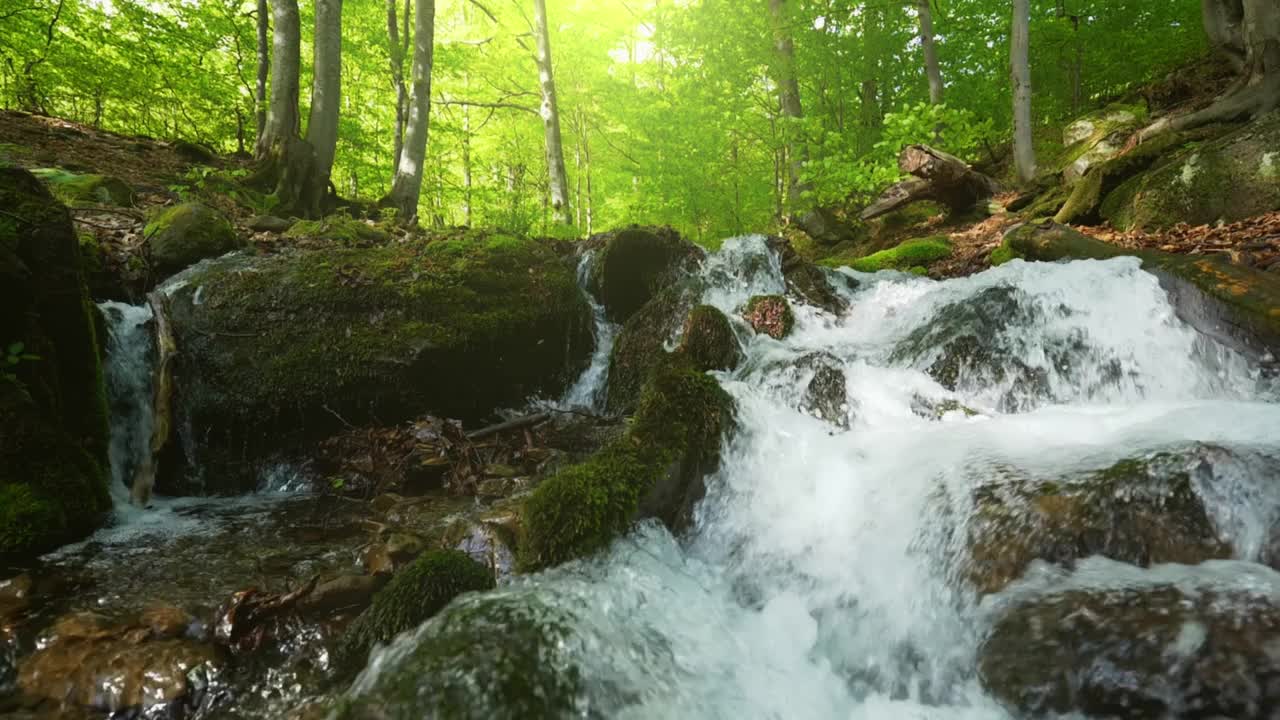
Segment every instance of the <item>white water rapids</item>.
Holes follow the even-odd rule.
[[[982,692],[975,669],[979,643],[990,625],[990,609],[947,581],[945,564],[955,542],[940,510],[963,514],[972,488],[1005,467],[1051,478],[1198,443],[1272,455],[1280,450],[1280,409],[1273,386],[1242,358],[1182,324],[1154,277],[1141,271],[1135,259],[1061,264],[1012,263],[969,278],[940,282],[891,273],[858,277],[860,288],[846,293],[850,308],[840,316],[798,305],[796,331],[782,342],[742,330],[747,359],[738,370],[718,377],[738,403],[738,428],[699,508],[696,532],[682,542],[649,523],[598,557],[509,582],[496,594],[536,598],[572,618],[573,643],[567,651],[583,683],[582,716],[630,718],[877,718],[1006,718],[1008,713]],[[1280,511],[1280,489],[1251,486],[1247,465],[1212,466],[1220,492],[1205,498],[1212,519],[1243,561],[1257,559],[1261,534]],[[760,236],[731,240],[704,264],[705,301],[735,319],[749,296],[782,291],[785,281]],[[851,429],[845,431],[798,409],[812,373],[795,362],[817,351],[829,354],[844,372]],[[948,391],[929,375],[941,344],[968,333],[987,355],[962,367]],[[424,636],[408,634],[375,656],[355,690],[366,690]]]

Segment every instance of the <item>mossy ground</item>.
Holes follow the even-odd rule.
[[[132,206],[134,201],[132,189],[119,179],[109,176],[94,174],[78,174],[55,168],[36,169],[32,172],[49,186],[55,197],[69,205],[86,203]]]
[[[341,214],[334,214],[319,220],[302,220],[295,223],[284,233],[284,237],[292,239],[302,239],[325,240],[355,246],[386,243],[390,238],[389,232],[379,227]]]
[[[625,532],[636,519],[643,499],[671,473],[673,464],[689,464],[687,471],[704,467],[706,458],[717,455],[722,438],[731,421],[733,402],[716,381],[678,360],[657,371],[647,384],[634,419],[626,434],[581,464],[571,466],[544,482],[524,503],[523,536],[520,545],[520,564],[527,570],[545,568],[598,551]],[[671,488],[673,497],[681,494],[681,488]]]

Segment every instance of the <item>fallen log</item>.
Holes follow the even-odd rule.
[[[999,189],[998,183],[988,176],[974,170],[960,159],[924,145],[912,145],[904,149],[899,157],[899,167],[901,171],[914,177],[891,186],[884,191],[879,198],[861,213],[861,219],[868,220],[876,218],[915,202],[927,200],[943,203],[952,213],[962,213],[972,210],[995,194]]]

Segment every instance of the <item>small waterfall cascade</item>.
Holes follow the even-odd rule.
[[[589,290],[594,256],[594,251],[588,251],[583,254],[577,269],[578,282],[591,307],[593,318],[593,332],[595,345],[589,365],[556,405],[560,408],[567,410],[579,409],[600,412],[604,409],[605,392],[611,355],[619,327],[608,319],[604,308]]]
[[[154,319],[150,305],[133,306],[118,302],[107,302],[100,305],[108,324],[107,357],[105,365],[105,377],[111,421],[111,432],[109,452],[112,479],[111,490],[118,509],[128,507],[132,483],[139,467],[149,459],[154,420],[153,403],[153,377],[155,354],[152,325]]]
[[[1194,489],[1239,564],[1255,560],[1280,511],[1280,405],[1275,387],[1255,366],[1179,321],[1167,295],[1134,258],[1059,264],[1010,263],[975,276],[941,282],[896,273],[850,274],[858,289],[840,288],[850,306],[841,315],[797,305],[795,330],[782,340],[744,333],[746,361],[717,378],[738,404],[738,432],[728,441],[691,535],[679,542],[658,525],[645,524],[604,553],[536,576],[521,577],[470,604],[508,597],[570,631],[556,651],[555,670],[575,679],[582,714],[605,717],[942,719],[1007,720],[1011,713],[985,692],[976,671],[982,639],[992,630],[991,605],[957,583],[953,566],[975,511],[975,491],[994,480],[1021,474],[1056,482],[1136,458],[1183,464]],[[703,300],[736,317],[749,294],[785,288],[781,270],[761,237],[732,238],[703,265]],[[801,409],[813,372],[801,361],[818,354],[843,375],[848,430]],[[375,655],[352,692],[366,692],[432,634],[434,620]],[[1071,583],[1125,583],[1171,571],[1089,561]],[[592,367],[575,388],[576,397],[596,399],[608,354],[600,341]],[[1216,570],[1181,569],[1212,585]],[[479,693],[467,703],[494,703]]]

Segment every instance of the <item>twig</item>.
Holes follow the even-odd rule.
[[[23,217],[10,212],[4,210],[0,210],[0,214],[5,215],[25,224],[30,225],[34,225],[33,221],[27,219]]]
[[[74,213],[95,213],[114,214],[123,216],[140,221],[145,220],[145,217],[139,212],[124,208],[115,207],[104,205],[83,205],[68,209]]]
[[[322,408],[336,418],[350,429],[355,429],[355,426],[349,422],[338,413],[326,404],[322,404]]]
[[[507,431],[526,428],[552,419],[550,413],[543,412],[511,420],[465,434],[468,440],[474,441]]]

